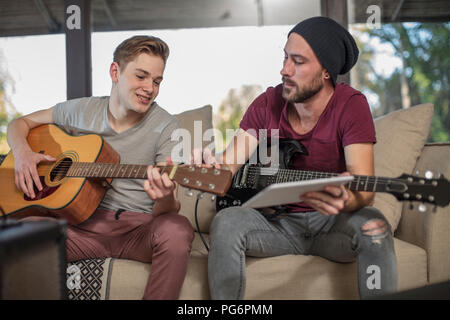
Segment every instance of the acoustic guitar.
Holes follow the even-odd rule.
[[[113,179],[147,179],[147,165],[121,164],[118,153],[104,140],[99,135],[91,134],[77,137],[69,135],[54,125],[42,125],[31,130],[27,138],[29,144],[32,150],[36,152],[50,155],[58,160],[51,162],[41,162],[37,169],[43,188],[40,192],[35,186],[35,198],[31,199],[16,187],[14,177],[14,157],[10,151],[0,166],[0,205],[5,215],[15,218],[20,218],[30,216],[49,216],[66,219],[70,224],[78,224],[89,218],[94,212],[100,203]],[[167,173],[170,179],[185,187],[223,196],[230,186],[232,178],[232,172],[227,170],[186,165],[161,166],[161,173]]]

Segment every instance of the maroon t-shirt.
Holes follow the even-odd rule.
[[[253,128],[256,132],[256,136],[259,140],[259,129],[267,129],[267,134],[270,139],[270,129],[279,129],[279,138],[288,138],[300,141],[307,148],[309,155],[296,157],[293,168],[302,170],[341,173],[346,171],[346,166],[344,152],[344,147],[351,144],[358,143],[376,142],[375,130],[368,103],[364,95],[360,92],[345,84],[336,85],[334,93],[313,129],[302,135],[295,132],[288,121],[287,110],[288,103],[282,96],[282,83],[274,88],[270,87],[252,102],[240,123],[240,128],[246,131]],[[302,202],[288,206],[292,212],[314,210]],[[248,133],[254,134],[253,130]]]

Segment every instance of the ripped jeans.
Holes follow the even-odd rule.
[[[289,254],[302,255],[315,255],[337,262],[352,262],[357,260],[358,269],[358,286],[361,299],[396,292],[397,288],[397,267],[392,234],[389,224],[385,218],[376,208],[366,207],[352,213],[340,213],[334,216],[325,216],[317,212],[291,213],[272,219],[268,219],[254,209],[237,207],[230,207],[218,212],[212,223],[210,233],[211,241],[208,262],[209,285],[212,299],[243,299],[245,292],[245,256],[260,257],[269,257]],[[377,271],[379,278],[376,282],[368,278]]]

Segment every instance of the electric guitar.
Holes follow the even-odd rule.
[[[32,216],[51,216],[65,219],[71,224],[78,224],[89,218],[97,208],[106,192],[113,178],[136,179],[147,179],[147,165],[119,164],[119,154],[105,141],[98,135],[92,134],[76,137],[69,135],[54,125],[42,125],[31,130],[27,138],[29,145],[33,151],[50,155],[57,159],[55,162],[41,162],[37,169],[43,188],[40,192],[35,186],[35,198],[31,199],[16,187],[14,176],[14,158],[10,151],[0,166],[0,204],[5,215],[17,218]],[[185,187],[224,196],[230,187],[232,176],[231,171],[185,165],[161,166],[161,173],[167,173],[170,179]]]
[[[260,191],[271,184],[298,181],[326,178],[338,176],[340,174],[334,173],[318,172],[290,169],[295,157],[309,154],[306,149],[299,141],[287,139],[280,139],[280,167],[264,167],[260,163],[254,164],[247,163],[242,166],[234,176],[230,188],[225,196],[217,197],[216,204],[217,211],[232,206],[239,206],[255,195]],[[400,201],[419,201],[423,203],[430,203],[434,205],[443,207],[449,204],[450,200],[450,182],[442,176],[434,179],[429,177],[425,178],[404,174],[396,178],[381,177],[375,176],[353,175],[355,177],[353,181],[345,185],[349,190],[356,191],[384,192],[392,194]]]

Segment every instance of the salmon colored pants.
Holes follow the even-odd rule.
[[[135,260],[146,263],[152,263],[151,271],[146,286],[143,299],[147,300],[164,299],[178,299],[187,269],[188,260],[194,235],[193,229],[187,218],[176,213],[169,213],[154,217],[149,213],[122,211],[119,216],[113,211],[98,209],[87,221],[75,226],[69,225],[67,231],[67,240],[66,244],[67,258],[69,262],[85,259],[103,258],[110,257]],[[28,217],[21,220],[34,221],[53,218],[35,217]]]

